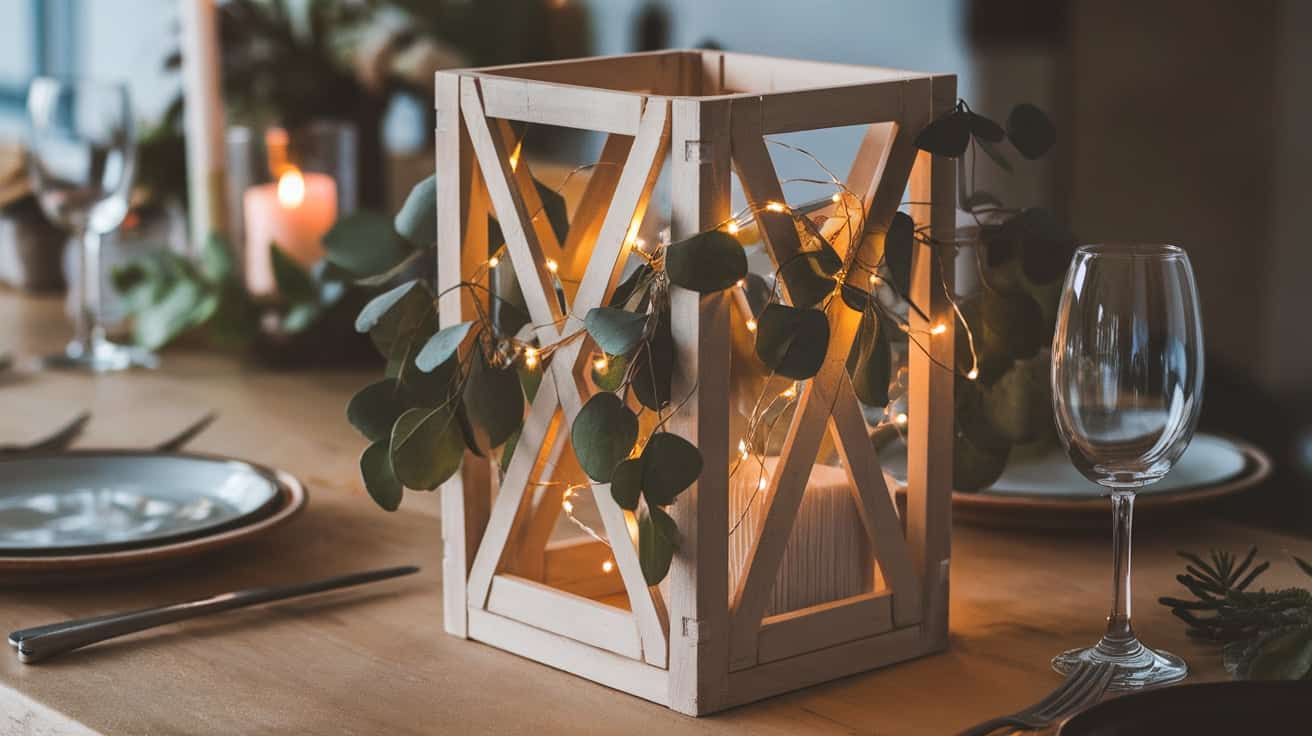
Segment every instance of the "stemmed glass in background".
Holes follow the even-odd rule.
[[[1106,634],[1094,647],[1066,651],[1053,659],[1054,668],[1065,675],[1083,661],[1108,661],[1120,667],[1112,688],[1129,689],[1178,681],[1187,674],[1187,665],[1179,657],[1141,645],[1131,626],[1131,532],[1135,490],[1162,478],[1182,456],[1194,432],[1201,404],[1203,380],[1203,338],[1194,279],[1187,253],[1172,245],[1087,245],[1077,250],[1067,274],[1052,346],[1051,382],[1058,432],[1075,467],[1092,481],[1109,489],[1114,513],[1114,593]]]
[[[153,366],[153,355],[108,341],[100,321],[100,299],[103,276],[100,263],[100,237],[115,230],[126,216],[134,166],[135,142],[131,109],[126,88],[118,84],[38,78],[32,82],[27,99],[31,130],[30,135],[29,176],[46,218],[69,231],[79,247],[78,290],[79,298],[74,337],[63,353],[48,358],[45,365],[103,372],[121,370],[136,365]]]

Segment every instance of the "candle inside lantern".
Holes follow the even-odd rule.
[[[301,172],[293,166],[283,171],[276,182],[252,187],[243,194],[243,208],[245,224],[245,272],[247,288],[255,295],[267,295],[277,292],[270,257],[271,244],[275,243],[292,259],[304,266],[310,266],[323,256],[323,238],[337,217],[337,190],[334,180],[327,175]]]

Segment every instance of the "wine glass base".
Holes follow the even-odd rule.
[[[1127,640],[1109,641],[1105,638],[1093,647],[1069,650],[1053,658],[1051,667],[1060,674],[1069,675],[1079,664],[1109,662],[1117,665],[1118,671],[1108,689],[1112,691],[1134,690],[1177,682],[1184,679],[1188,672],[1188,666],[1181,658],[1166,651],[1149,649],[1134,638]]]
[[[158,361],[155,355],[143,349],[121,345],[105,340],[97,340],[88,345],[76,341],[70,342],[63,352],[46,357],[42,362],[43,367],[54,369],[99,373],[117,372],[134,368],[142,368],[153,369],[158,367]]]

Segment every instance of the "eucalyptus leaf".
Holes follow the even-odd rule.
[[[669,308],[655,315],[656,322],[651,337],[633,357],[637,364],[633,371],[631,387],[642,406],[655,411],[662,409],[671,402],[675,351],[670,320]]]
[[[971,129],[971,114],[962,110],[955,110],[933,121],[919,132],[915,141],[916,147],[934,154],[951,158],[960,157],[965,151],[970,139]]]
[[[900,294],[904,296],[909,295],[910,289],[912,260],[915,243],[915,224],[910,216],[900,211],[893,215],[884,239],[884,262],[892,282]]]
[[[605,369],[599,370],[594,364],[591,368],[591,375],[594,383],[598,389],[609,392],[618,390],[622,386],[628,366],[628,359],[624,355],[607,356]]]
[[[374,298],[361,309],[355,325],[357,331],[367,332],[381,354],[390,359],[404,358],[420,348],[420,341],[426,341],[436,330],[437,317],[431,293],[426,285],[417,281],[410,281]]]
[[[650,437],[642,453],[642,490],[647,503],[652,506],[667,506],[673,503],[679,495],[696,481],[700,475],[703,463],[700,451],[685,439],[671,432],[657,432]]]
[[[591,397],[580,410],[573,423],[571,430],[571,440],[581,467],[591,479],[601,482],[609,482],[617,464],[628,457],[636,441],[638,433],[638,419],[623,403],[619,397],[611,393],[598,393]]]
[[[306,269],[293,259],[275,242],[269,245],[269,254],[272,272],[280,297],[285,301],[293,304],[318,301],[318,288]]]
[[[985,389],[983,395],[984,406],[994,426],[1000,435],[1012,443],[1023,444],[1037,439],[1045,425],[1051,423],[1051,399],[1048,389],[1046,371],[1036,371],[1029,361],[1017,361],[990,386]],[[1037,361],[1046,367],[1046,361]]]
[[[824,236],[815,222],[806,217],[794,218],[795,225],[803,251],[811,258],[822,273],[828,276],[833,276],[843,267],[843,261],[831,244]]]
[[[978,337],[985,352],[998,351],[1014,359],[1025,359],[1034,356],[1043,345],[1046,337],[1041,309],[1032,297],[1025,293],[1004,294],[991,290],[985,292],[980,304],[981,333]]]
[[[173,283],[158,301],[137,313],[134,320],[133,329],[134,342],[150,350],[157,350],[185,331],[202,322],[217,309],[217,297],[207,294],[198,283],[190,280],[178,280]]]
[[[523,424],[524,399],[517,371],[514,365],[499,366],[489,365],[482,350],[476,350],[462,397],[470,419],[487,433],[490,446],[497,447],[504,443]]]
[[[466,321],[442,329],[430,337],[416,356],[415,363],[419,370],[425,372],[430,372],[456,355],[459,347],[474,325],[473,321]]]
[[[381,214],[361,210],[340,218],[324,236],[325,258],[336,266],[357,277],[368,277],[388,271],[410,255],[412,249],[395,230],[390,219]]]
[[[535,187],[543,206],[543,213],[547,218],[559,243],[563,245],[567,238],[569,230],[568,212],[566,201],[562,195],[536,179],[534,181]]]
[[[881,408],[887,405],[889,398],[888,394],[891,375],[891,353],[887,325],[879,317],[868,314],[862,318],[855,346],[849,357],[847,365],[853,388],[859,401],[864,405]]]
[[[720,291],[729,288],[748,274],[748,266],[744,249],[737,239],[722,231],[714,230],[700,233],[666,247],[665,268],[671,282],[676,285],[702,294]]]
[[[350,399],[347,408],[348,421],[363,435],[372,442],[386,442],[390,437],[392,429],[397,419],[406,409],[400,389],[395,379],[384,379],[363,388]]]
[[[1056,129],[1050,119],[1040,108],[1028,103],[1023,103],[1014,107],[1007,120],[1007,134],[1014,147],[1025,157],[1032,160],[1042,157],[1056,143]]]
[[[412,280],[397,286],[371,299],[358,313],[355,323],[355,330],[360,333],[369,333],[393,307],[412,296],[412,292],[424,290],[424,286],[417,280]]]
[[[639,561],[645,580],[649,586],[656,586],[666,577],[674,554],[678,548],[678,529],[673,519],[659,507],[649,506],[638,518],[638,535]]]
[[[459,467],[466,447],[457,421],[454,401],[438,408],[417,408],[408,410],[399,417],[392,431],[390,447],[391,465],[397,479],[406,487],[418,490],[432,490],[455,474]]]
[[[641,458],[630,458],[619,463],[614,469],[610,483],[610,490],[613,498],[621,508],[630,511],[636,511],[642,490],[643,470],[643,462]]]
[[[317,321],[324,311],[320,304],[316,302],[297,302],[290,306],[281,321],[281,328],[284,333],[291,334],[301,333],[307,330]]]
[[[360,470],[367,491],[377,505],[387,511],[397,511],[402,500],[403,489],[392,468],[392,463],[387,440],[373,442],[365,449],[360,458]]]
[[[1247,678],[1253,680],[1298,680],[1307,678],[1312,671],[1312,626],[1304,625],[1287,630],[1274,632],[1263,639],[1247,670]]]
[[[771,301],[773,294],[770,285],[763,277],[755,273],[748,273],[744,280],[744,289],[753,317],[758,317],[765,307]]]
[[[211,233],[205,240],[200,256],[200,272],[210,282],[216,284],[226,281],[234,276],[236,272],[236,265],[229,242],[224,238],[216,233]]]
[[[1010,174],[1014,169],[1006,156],[995,144],[985,140],[977,140],[977,144],[982,151],[999,167]]]
[[[800,253],[781,264],[779,271],[787,287],[790,299],[794,306],[807,307],[816,305],[832,293],[836,282],[832,277],[826,274],[819,263],[818,253]]]
[[[962,493],[974,492],[985,489],[993,485],[1004,471],[1009,455],[1007,451],[1000,452],[981,448],[968,436],[959,432],[953,444],[953,489]]]
[[[846,306],[854,311],[864,313],[868,307],[873,295],[863,287],[847,282],[841,287],[840,294],[843,302]]]
[[[646,331],[650,316],[644,313],[636,313],[614,307],[597,307],[588,311],[584,321],[587,332],[604,352],[610,355],[626,355],[640,343]]]
[[[804,380],[815,375],[823,363],[827,349],[830,331],[828,321],[824,313],[816,309],[792,307],[779,304],[769,304],[758,321],[756,348],[756,353],[765,365],[779,375],[798,380]]]
[[[412,188],[401,208],[394,217],[393,224],[395,232],[407,239],[410,243],[423,247],[431,245],[436,241],[437,221],[436,188],[436,174],[424,179]]]
[[[617,285],[606,306],[617,308],[623,308],[638,291],[651,277],[653,270],[649,265],[642,264],[627,277]]]

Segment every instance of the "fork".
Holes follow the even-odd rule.
[[[47,452],[56,452],[64,450],[80,435],[91,416],[90,411],[82,411],[68,423],[45,438],[26,445],[0,445],[0,456]]]
[[[1020,711],[988,720],[962,731],[958,736],[982,736],[1004,726],[1029,729],[1045,728],[1065,716],[1080,710],[1097,701],[1105,692],[1115,676],[1117,668],[1113,663],[1100,662],[1091,664],[1085,663],[1078,666],[1061,685],[1040,701]]]

